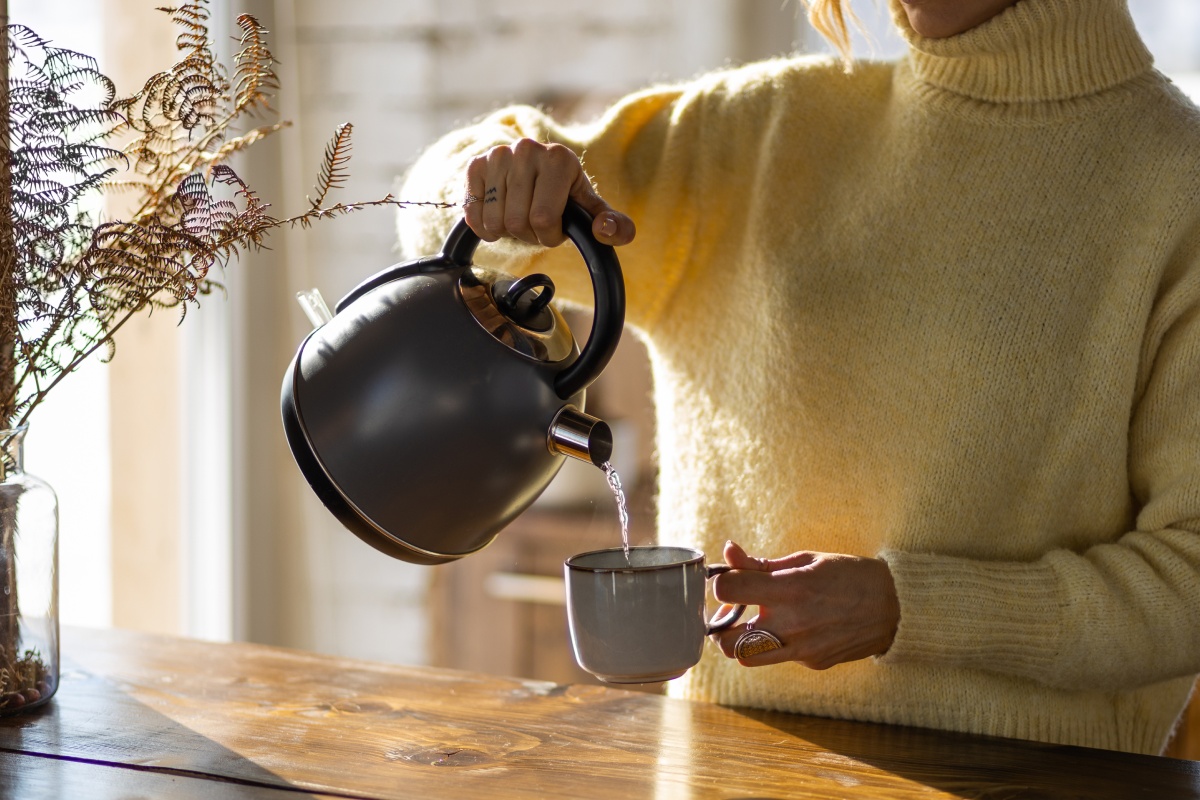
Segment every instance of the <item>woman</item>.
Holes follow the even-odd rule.
[[[466,175],[466,219],[507,269],[551,272],[563,297],[588,300],[587,275],[565,248],[531,248],[521,242],[557,245],[561,207],[570,196],[593,212],[597,237],[621,247],[631,322],[649,342],[658,413],[659,539],[721,553],[736,568],[715,583],[720,600],[758,605],[759,648],[743,624],[726,633],[673,692],[716,702],[1150,753],[1162,751],[1200,663],[1200,114],[1153,67],[1122,0],[890,0],[911,52],[897,64],[857,63],[850,70],[824,57],[771,61],[631,95],[593,125],[565,129],[529,107],[506,109],[433,145],[411,172],[404,195],[461,200]],[[431,252],[452,220],[401,214],[401,240],[414,252]],[[837,34],[837,0],[823,0],[810,10]]]

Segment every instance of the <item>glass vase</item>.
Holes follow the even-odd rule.
[[[0,430],[0,715],[19,713],[46,703],[57,689],[59,675],[58,564],[58,515],[56,494],[46,482],[24,471],[23,444],[27,425],[8,430]]]

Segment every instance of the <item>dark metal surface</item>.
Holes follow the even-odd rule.
[[[552,385],[561,367],[520,357],[483,330],[463,310],[455,289],[461,268],[397,279],[365,294],[309,338],[296,361],[294,399],[307,444],[346,505],[366,522],[368,541],[384,536],[383,551],[408,560],[416,550],[425,564],[440,556],[458,557],[476,551],[532,502],[558,471],[564,459],[547,450],[545,435],[562,404]]]
[[[515,283],[512,278],[494,270],[473,267],[459,273],[458,290],[464,306],[479,325],[494,338],[517,353],[541,361],[559,363],[570,357],[574,351],[575,342],[567,324],[560,313],[552,307],[542,307],[531,312],[532,319],[515,320],[511,312],[503,306],[496,296],[505,297],[502,293]]]
[[[585,390],[607,362],[619,339],[624,313],[623,282],[611,246],[605,251],[590,235],[590,216],[572,205],[563,226],[582,251],[596,287],[597,321],[582,355],[557,310],[535,308],[529,316],[541,330],[526,329],[504,316],[490,290],[499,280],[511,287],[511,276],[469,267],[478,239],[462,222],[450,233],[441,255],[393,266],[359,285],[338,304],[335,317],[305,338],[283,382],[281,401],[285,432],[296,461],[318,497],[347,528],[385,554],[416,563],[437,564],[477,551],[536,499],[565,460],[547,445],[556,416],[566,404],[584,409]]]

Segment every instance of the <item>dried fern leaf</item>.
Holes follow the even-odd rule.
[[[0,226],[0,290],[0,342],[0,424],[20,424],[61,380],[94,353],[107,361],[115,355],[114,335],[134,315],[172,309],[182,320],[201,297],[224,289],[214,276],[239,253],[264,247],[270,233],[283,226],[304,226],[371,206],[447,205],[443,203],[404,203],[393,198],[325,206],[329,193],[347,182],[352,126],[340,125],[326,149],[307,210],[293,217],[277,218],[227,161],[288,124],[280,121],[237,133],[241,120],[268,110],[279,81],[261,23],[250,15],[239,16],[240,45],[232,76],[216,58],[210,41],[208,2],[198,0],[163,9],[177,24],[179,59],[171,68],[150,76],[139,91],[121,99],[91,57],[56,47],[27,28],[10,25],[8,44],[9,86],[3,97],[10,109],[9,141],[8,181],[0,181],[0,212],[10,211],[11,226]],[[136,208],[129,220],[99,221],[80,211],[84,199],[99,192],[133,192]]]
[[[308,198],[312,210],[320,210],[330,189],[341,187],[348,178],[347,165],[350,159],[352,147],[351,137],[353,126],[349,122],[339,125],[326,147],[318,176],[318,181],[315,187],[316,198]]]
[[[274,69],[275,59],[266,45],[264,35],[266,31],[254,16],[242,13],[237,19],[237,23],[242,32],[239,43],[241,48],[235,58],[235,71],[233,79],[233,93],[236,110],[253,113],[270,108],[270,96],[280,88],[279,78]]]

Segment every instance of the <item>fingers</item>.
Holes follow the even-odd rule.
[[[769,571],[766,559],[760,559],[749,556],[741,546],[731,540],[726,542],[723,553],[726,562],[735,569],[747,569],[761,571]]]
[[[757,571],[768,572],[811,566],[821,554],[809,551],[798,551],[777,559],[752,557],[737,543],[731,540],[726,542],[723,555],[728,563],[738,569],[752,569]]]
[[[747,582],[743,575],[733,579],[728,578],[735,572],[746,571],[764,573],[769,571],[765,564],[765,560],[750,557],[741,546],[731,540],[726,542],[723,553],[726,563],[733,567],[733,571],[718,576],[714,582],[713,588],[714,594],[718,599],[728,604],[740,603],[744,602],[748,605],[757,605],[759,600],[766,602],[767,598],[757,594],[767,584],[756,577]],[[737,598],[756,596],[755,600],[747,601]]]
[[[575,153],[561,145],[540,143],[530,139],[523,139],[513,144],[495,147],[468,163],[463,208],[466,223],[482,240],[491,242],[507,235],[535,245],[556,246],[566,239],[562,230],[562,217],[568,198],[575,200],[593,216],[593,233],[602,244],[621,245],[632,241],[637,231],[631,218],[613,209],[595,192]]]
[[[768,616],[761,614],[746,623],[735,626],[712,637],[714,642],[726,657],[737,660],[741,664],[748,667],[763,666],[797,660],[796,648],[790,646],[783,641],[780,635],[771,629]],[[745,648],[739,653],[739,642],[753,631],[759,634],[767,633],[779,640],[781,646],[774,649]],[[727,604],[718,609],[718,613],[723,614],[731,606]]]
[[[629,243],[635,238],[636,228],[632,218],[614,209],[596,193],[589,179],[581,170],[579,178],[572,187],[570,197],[582,206],[593,218],[592,232],[599,242],[616,246],[621,246]]]
[[[577,156],[569,149],[560,145],[541,145],[530,140],[522,140],[515,145],[517,161],[531,164],[530,172],[512,173],[515,187],[519,184],[524,198],[524,192],[529,192],[529,204],[513,208],[505,215],[510,231],[514,236],[549,247],[560,245],[565,239],[562,227],[562,216],[569,196],[583,172]],[[527,236],[521,236],[522,232],[528,232]]]
[[[759,667],[796,661],[811,669],[824,670],[843,662],[862,658],[873,654],[857,644],[852,632],[828,626],[813,628],[793,623],[767,609],[761,609],[761,613],[745,624],[738,625],[711,637],[724,656],[746,667]],[[763,634],[768,634],[780,643],[778,647],[766,649],[761,646]],[[760,646],[739,647],[743,637],[758,635],[758,639],[750,639],[748,644],[756,643]],[[729,606],[721,606],[720,613]]]
[[[781,559],[763,559],[750,556],[736,542],[728,541],[724,549],[724,558],[734,569],[717,577],[713,585],[714,595],[723,602],[753,605],[767,605],[785,602],[793,602],[804,599],[795,595],[802,590],[804,585],[795,581],[795,573],[812,565],[817,558],[817,554],[806,552],[798,552]]]
[[[791,625],[783,620],[761,615],[747,624],[735,626],[711,637],[724,656],[748,667],[758,667],[790,662],[795,662],[815,670],[825,670],[840,664],[886,653],[887,644],[881,644],[866,627],[850,623],[838,626],[824,625],[813,628]],[[772,634],[781,643],[779,648],[767,650],[744,649],[739,655],[738,648],[739,638],[751,632]]]
[[[725,603],[753,605],[770,605],[803,599],[795,596],[803,590],[803,586],[793,585],[782,579],[782,574],[742,568],[717,576],[713,584],[714,597]]]
[[[488,162],[486,156],[473,159],[468,165],[466,176],[466,189],[463,205],[464,219],[473,232],[485,241],[494,241],[489,238],[483,223],[483,212],[487,183]]]
[[[885,653],[892,646],[900,621],[900,605],[888,564],[876,558],[824,553],[795,553],[779,560],[752,559],[735,545],[726,547],[726,558],[739,567],[716,577],[713,591],[721,602],[759,606],[759,615],[746,624],[735,626],[712,637],[724,655],[752,667],[794,660],[816,670],[842,663]],[[780,648],[755,652],[745,648],[738,652],[738,638],[756,632],[770,632],[782,643]],[[753,567],[770,567],[770,573]]]
[[[728,540],[723,553],[725,559],[734,569],[716,578],[713,586],[715,597],[724,602],[758,605],[797,601],[796,592],[803,589],[803,584],[796,581],[797,573],[806,571],[815,565],[823,554],[804,551],[793,553],[778,559],[759,558],[751,556],[737,543]]]

